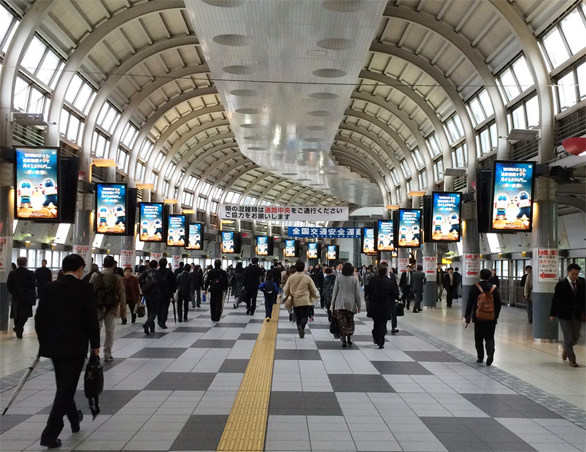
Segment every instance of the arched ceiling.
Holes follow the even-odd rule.
[[[455,114],[460,118],[472,167],[477,156],[474,126],[464,102],[484,87],[490,97],[499,136],[508,134],[505,105],[494,76],[522,52],[536,81],[542,124],[542,144],[553,143],[551,128],[553,122],[551,89],[542,87],[549,74],[534,37],[575,2],[564,0],[465,1],[447,0],[301,0],[293,2],[266,0],[57,0],[50,2],[6,0],[22,20],[3,60],[19,65],[35,32],[64,60],[64,67],[52,87],[45,87],[50,100],[46,111],[49,145],[58,145],[60,120],[73,76],[80,74],[96,91],[86,111],[78,112],[86,124],[78,144],[85,156],[91,155],[102,108],[112,104],[120,114],[110,130],[101,130],[109,139],[105,157],[115,158],[125,130],[132,124],[139,132],[129,150],[128,179],[136,183],[139,164],[145,166],[141,179],[148,182],[158,175],[155,191],[162,198],[165,182],[177,189],[180,200],[190,175],[201,179],[193,189],[196,199],[205,181],[224,189],[223,200],[230,190],[255,198],[254,202],[369,205],[399,202],[388,174],[395,168],[406,185],[398,163],[405,158],[413,179],[425,168],[429,191],[434,186],[433,159],[425,139],[434,132],[441,148],[444,168],[451,168],[450,139],[442,123]],[[5,69],[0,75],[3,110],[11,100],[15,73]],[[505,156],[507,143],[500,141],[497,155]],[[423,159],[418,163],[412,154],[418,149]],[[153,147],[145,159],[144,147]]]

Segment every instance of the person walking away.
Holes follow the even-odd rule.
[[[36,302],[35,283],[35,276],[33,272],[27,269],[27,258],[23,256],[17,258],[17,269],[9,273],[7,280],[7,287],[12,299],[12,303],[10,316],[14,321],[14,331],[18,339],[22,339],[25,325],[27,321],[32,315],[32,308]]]
[[[438,264],[436,272],[437,290],[437,299],[441,304],[442,300],[443,290],[444,290],[443,283],[445,277],[445,273],[441,265]]]
[[[526,267],[525,281],[523,287],[523,295],[525,302],[527,312],[528,322],[531,323],[533,322],[533,303],[532,299],[533,291],[532,269],[531,265]]]
[[[409,310],[411,301],[413,297],[412,290],[412,269],[411,265],[407,265],[406,271],[401,274],[399,285],[402,295],[401,300],[405,305],[406,309]]]
[[[447,308],[451,308],[455,292],[457,288],[456,283],[456,279],[454,275],[454,270],[450,267],[447,273],[444,278],[443,284],[446,291],[446,298]]]
[[[295,314],[293,306],[287,307],[287,305],[285,306],[289,314],[289,321],[291,322],[295,320]],[[290,267],[288,274],[284,280],[285,284],[288,280],[290,276],[296,273],[296,268],[294,265]],[[283,301],[286,298],[284,292],[284,285],[283,288]]]
[[[494,360],[495,346],[494,334],[501,308],[501,299],[499,290],[495,285],[491,285],[488,281],[491,275],[491,271],[483,268],[480,272],[480,277],[481,281],[470,288],[465,314],[465,320],[468,325],[472,319],[474,323],[475,346],[477,353],[477,363],[482,363],[484,359],[484,349],[486,346],[486,366],[490,366]]]
[[[219,323],[223,309],[224,299],[224,294],[228,288],[228,280],[226,271],[221,268],[222,264],[221,260],[217,259],[214,263],[215,268],[209,271],[205,283],[206,294],[210,293],[210,309],[212,322]]]
[[[144,333],[148,335],[155,332],[155,320],[160,314],[160,306],[163,302],[163,292],[164,288],[167,284],[167,280],[157,271],[158,263],[155,259],[149,262],[149,269],[144,272],[139,276],[138,281],[142,292],[145,298],[147,310],[147,319],[143,325]]]
[[[272,314],[273,306],[277,301],[277,297],[279,289],[278,285],[273,280],[273,274],[269,272],[266,276],[266,280],[259,286],[259,290],[264,293],[265,301],[265,309],[266,315],[265,317],[267,322],[271,320]]]
[[[94,273],[99,272],[99,266],[96,264],[91,264],[90,271],[87,275],[83,277],[83,281],[89,283],[90,280]],[[59,275],[58,273],[57,280],[59,280]],[[62,273],[62,269],[60,269],[59,272]]]
[[[167,329],[166,322],[168,318],[169,307],[173,299],[174,294],[177,289],[175,276],[171,268],[167,268],[168,260],[165,258],[160,259],[158,264],[159,268],[157,270],[164,279],[165,282],[161,288],[161,292],[163,296],[163,300],[159,307],[158,324],[161,329]]]
[[[352,346],[351,336],[355,333],[354,314],[361,312],[360,282],[353,276],[354,268],[350,262],[343,264],[342,275],[336,278],[332,296],[332,303],[334,314],[338,324],[338,329],[342,342],[342,347]]]
[[[139,285],[138,278],[132,274],[132,268],[129,266],[124,269],[124,277],[122,280],[125,288],[126,304],[131,315],[131,323],[135,323],[137,317],[136,312],[137,307],[140,302],[140,289]],[[123,320],[123,324],[125,323]]]
[[[365,301],[368,310],[368,286],[370,282],[375,275],[374,275],[372,266],[369,266],[364,269],[363,270],[362,282],[363,282]]]
[[[580,367],[577,363],[574,348],[580,338],[580,334],[582,322],[586,322],[586,282],[584,278],[578,277],[582,267],[574,263],[567,266],[567,277],[557,283],[555,289],[550,314],[550,320],[553,321],[557,316],[564,337],[562,357],[564,361],[568,358],[570,367]]]
[[[392,313],[399,294],[396,282],[387,276],[388,267],[385,265],[379,265],[377,272],[377,276],[373,276],[368,285],[365,285],[365,294],[368,293],[367,316],[373,319],[373,328],[372,333],[374,342],[380,349],[384,349],[385,336],[387,332],[387,321],[392,319]]]
[[[246,313],[252,315],[254,314],[256,307],[256,303],[258,288],[261,282],[261,277],[264,276],[264,269],[258,266],[259,259],[255,257],[256,258],[252,258],[251,264],[244,270],[244,279],[243,283],[245,292],[243,297],[246,304],[247,309]]]
[[[244,280],[244,271],[242,262],[238,262],[234,270],[232,280],[232,292],[234,296],[235,301],[233,304],[234,309],[237,309],[242,299]]]
[[[336,278],[333,270],[330,266],[325,269],[325,274],[322,292],[321,293],[320,301],[323,301],[324,306],[327,310],[328,318],[328,322],[332,323],[332,311],[331,307],[332,301],[333,290]]]
[[[501,289],[500,288],[500,282],[499,278],[496,273],[496,270],[494,269],[493,268],[491,276],[488,281],[490,283],[497,286],[497,288]]]
[[[193,304],[194,307],[201,307],[201,292],[204,285],[204,281],[203,272],[200,265],[196,265],[191,273],[193,296],[192,294]]]
[[[462,276],[460,272],[458,267],[456,267],[454,271],[454,280],[455,282],[454,299],[458,300],[457,299],[461,296],[462,290],[462,286],[461,288],[462,282]]]
[[[104,361],[109,362],[113,361],[112,350],[114,342],[115,323],[116,317],[126,318],[126,292],[124,284],[120,276],[114,272],[114,258],[111,256],[106,256],[103,261],[103,268],[102,272],[97,272],[92,275],[90,282],[93,285],[97,303],[100,330],[103,324],[105,328],[104,355]]]
[[[175,277],[177,278],[183,273],[185,266],[184,262],[179,262],[179,266],[173,272]]]
[[[426,283],[426,276],[423,270],[423,266],[419,263],[416,268],[416,271],[412,273],[412,290],[414,294],[415,298],[413,309],[413,313],[417,313],[422,311],[421,306],[422,299],[423,295],[424,287]]]
[[[314,282],[318,291],[320,298],[320,306],[323,310],[325,306],[325,303],[323,299],[323,290],[325,278],[325,276],[321,267],[321,266],[317,265],[316,270]]]
[[[81,280],[85,264],[82,257],[76,254],[70,254],[63,259],[62,266],[64,273],[62,280],[49,285],[42,291],[35,317],[35,327],[39,343],[39,355],[52,359],[56,380],[56,394],[46,426],[41,435],[40,445],[51,449],[61,447],[59,436],[64,427],[63,417],[67,416],[73,433],[79,432],[83,416],[82,411],[77,409],[74,398],[89,347],[92,353],[99,357],[100,335],[97,305],[93,288],[90,284]]]
[[[41,267],[37,268],[35,271],[35,277],[36,283],[37,293],[40,297],[40,293],[44,287],[52,282],[52,275],[51,271],[47,266],[47,260],[43,259],[41,263]]]
[[[189,266],[184,266],[182,273],[178,276],[177,280],[177,284],[178,288],[177,291],[178,295],[177,300],[177,313],[179,322],[187,321],[187,317],[189,308],[189,303],[191,300],[192,284],[192,280]]]
[[[294,313],[300,338],[305,338],[305,330],[311,310],[319,295],[312,279],[304,272],[305,266],[304,262],[298,261],[295,265],[295,272],[290,275],[284,287],[283,292],[284,299],[292,296],[292,306]],[[293,318],[290,313],[290,320]]]

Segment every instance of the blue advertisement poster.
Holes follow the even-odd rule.
[[[309,242],[308,245],[307,258],[310,259],[316,259],[319,257],[318,248],[318,243],[314,242]]]
[[[268,244],[268,237],[266,236],[257,236],[256,239],[256,254],[259,256],[268,256],[269,249]]]
[[[57,221],[59,217],[59,200],[58,196],[59,174],[59,149],[16,148],[15,175],[15,215],[16,219]]]
[[[335,245],[329,245],[328,244],[326,254],[327,252],[327,260],[336,260],[338,259],[337,252],[337,246]]]
[[[376,254],[375,243],[375,237],[374,228],[364,228],[363,231],[362,249],[362,253],[367,254]]]
[[[185,246],[187,242],[186,237],[186,215],[169,215],[168,218],[167,241],[167,246],[181,247]]]
[[[285,239],[285,247],[284,256],[287,258],[292,258],[297,257],[296,241],[291,239],[287,239],[286,241]]]
[[[377,237],[377,251],[392,251],[395,249],[394,242],[394,226],[393,221],[378,220]]]
[[[234,231],[223,231],[222,234],[222,253],[228,253],[226,254],[234,253],[235,251]]]
[[[119,234],[124,234],[126,231],[126,184],[104,184],[98,183],[96,186],[96,232],[102,234],[108,234],[112,235]]]
[[[523,231],[532,231],[533,188],[534,176],[534,162],[511,162],[495,161],[493,169],[493,200],[491,220],[491,229],[495,231]]]
[[[163,242],[164,238],[163,207],[163,203],[140,203],[140,216],[139,220],[140,230],[140,241],[149,242]]]
[[[461,194],[456,192],[450,193],[434,192],[432,196],[432,226],[431,241],[436,242],[459,242],[461,234]]]
[[[421,210],[417,209],[399,209],[399,230],[398,247],[419,247],[421,243]]]
[[[189,250],[201,250],[203,245],[202,236],[202,223],[193,223],[189,224],[188,233],[188,242],[185,248]]]

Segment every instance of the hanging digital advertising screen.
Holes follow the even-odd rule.
[[[392,251],[395,249],[394,238],[394,224],[392,220],[378,220],[376,224],[375,237],[376,235],[376,247],[377,251]]]
[[[273,237],[263,236],[256,236],[256,245],[255,247],[256,251],[256,255],[261,256],[268,256],[273,254],[274,244]]]
[[[229,254],[235,253],[235,233],[232,231],[223,231],[221,234],[221,239],[222,253]]]
[[[188,250],[201,250],[203,246],[202,227],[202,223],[191,223],[188,227],[188,239],[187,243],[185,247]]]
[[[375,232],[374,228],[368,228],[364,227],[362,231],[362,241],[361,245],[362,253],[369,255],[376,254],[375,241]]]
[[[335,245],[327,245],[326,253],[326,257],[328,261],[334,260],[338,260],[339,248],[339,246]]]
[[[409,247],[419,247],[421,243],[421,210],[417,209],[399,209],[398,240],[398,247],[402,248]]]
[[[58,222],[60,217],[59,190],[60,183],[59,172],[60,156],[58,148],[16,148],[14,169],[15,173],[15,218],[20,219],[36,221]]]
[[[431,239],[432,242],[459,242],[461,234],[461,193],[453,192],[434,192],[432,195],[432,205],[431,218],[432,222]]]
[[[295,240],[291,239],[286,239],[285,242],[284,257],[287,258],[292,258],[299,257],[299,242]]]
[[[101,234],[118,235],[125,235],[127,227],[126,210],[127,212],[127,189],[126,184],[118,184],[96,183],[96,232]]]
[[[167,246],[176,247],[183,247],[187,244],[186,231],[187,227],[186,222],[186,215],[179,215],[173,214],[168,216],[167,239]]]
[[[140,233],[139,237],[140,241],[147,242],[163,242],[164,238],[164,228],[163,203],[140,203],[139,228]]]
[[[318,259],[320,254],[320,248],[319,243],[315,242],[310,242],[306,245],[308,245],[307,254],[307,258],[310,259]]]
[[[533,192],[535,171],[535,164],[531,162],[495,161],[493,167],[492,204],[492,212],[490,222],[492,232],[518,231],[527,232],[532,231]]]

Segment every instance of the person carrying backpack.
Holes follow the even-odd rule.
[[[160,306],[163,302],[162,288],[165,284],[165,278],[157,271],[158,263],[155,259],[149,262],[149,269],[143,272],[139,277],[139,284],[144,297],[145,297],[148,314],[147,319],[143,325],[145,334],[148,335],[155,332],[155,319],[159,314]]]
[[[208,271],[206,280],[205,281],[205,287],[206,295],[209,291],[210,297],[210,310],[212,322],[219,323],[223,309],[224,295],[228,288],[228,282],[227,273],[221,268],[222,262],[220,259],[214,261],[214,269]]]
[[[477,363],[482,363],[484,359],[484,342],[486,345],[486,356],[487,354],[486,366],[490,366],[494,360],[495,344],[494,335],[497,322],[501,308],[501,299],[499,291],[496,285],[489,284],[488,280],[491,276],[491,271],[488,269],[481,269],[480,276],[481,281],[470,288],[466,309],[465,317],[466,325],[470,324],[471,318],[474,323],[474,329],[475,345],[477,352]]]
[[[265,301],[266,319],[267,323],[271,318],[273,308],[273,304],[276,302],[279,289],[278,285],[273,281],[273,274],[269,272],[266,275],[266,281],[259,286],[259,290],[264,293]]]
[[[103,271],[94,273],[90,279],[90,283],[93,285],[97,303],[100,331],[103,324],[105,325],[104,358],[105,363],[113,361],[112,352],[114,341],[115,322],[117,317],[121,317],[126,320],[126,291],[121,277],[114,272],[115,262],[113,256],[106,256],[103,261]]]
[[[192,284],[192,280],[190,272],[191,266],[187,265],[183,267],[182,273],[179,274],[177,278],[177,290],[178,294],[177,303],[177,309],[178,321],[181,322],[184,320],[187,321],[187,316],[189,308],[189,303],[191,300]]]

